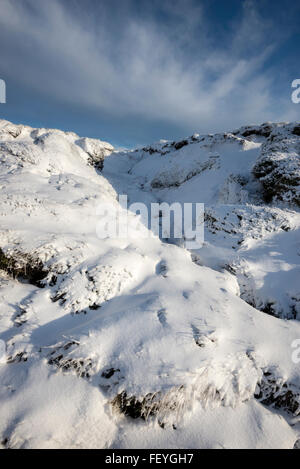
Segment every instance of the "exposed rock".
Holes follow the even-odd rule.
[[[266,202],[279,201],[297,205],[300,206],[300,159],[299,154],[300,146],[300,142],[297,131],[298,127],[292,127],[290,126],[285,129],[285,133],[280,129],[273,131],[272,136],[263,144],[260,158],[258,160],[253,169],[254,176],[261,182],[263,189],[263,195]]]
[[[9,255],[5,255],[3,251],[0,248],[0,270],[4,271],[15,278],[23,278],[27,280],[31,283],[38,286],[43,286],[42,282],[47,276],[49,272],[45,268],[42,262],[37,258],[30,254],[25,254],[17,251]]]
[[[99,140],[88,138],[81,138],[76,142],[89,156],[88,162],[92,166],[101,171],[103,169],[104,159],[114,151],[113,146],[106,142],[103,142]]]
[[[286,411],[296,416],[300,414],[300,390],[287,383],[282,379],[276,379],[272,373],[268,371],[265,371],[262,379],[258,386],[258,391],[255,397],[265,405],[274,407],[278,409]]]

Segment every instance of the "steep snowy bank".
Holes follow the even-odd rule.
[[[0,339],[5,342],[7,361],[0,366],[1,387],[0,432],[3,446],[8,447],[172,447],[293,447],[299,435],[271,406],[298,416],[300,408],[300,367],[292,361],[292,343],[300,337],[300,322],[278,319],[256,309],[272,299],[272,314],[297,319],[299,312],[299,214],[295,204],[295,191],[290,197],[274,196],[272,206],[266,205],[263,185],[253,170],[272,135],[284,135],[286,146],[290,136],[293,156],[299,139],[293,132],[296,125],[274,125],[246,128],[230,134],[192,138],[176,143],[164,143],[134,152],[109,154],[113,149],[108,144],[57,131],[16,126],[1,120],[0,129],[0,239],[2,275],[0,289]],[[138,236],[142,228],[140,219],[133,213],[127,214],[136,226],[136,235],[126,239],[97,239],[97,206],[108,203],[118,208],[117,195],[126,193],[131,201],[202,202],[206,204],[206,243],[203,249],[192,253],[179,246],[168,244],[153,236],[145,240]],[[291,167],[287,156],[283,167],[288,171]],[[215,432],[214,427],[222,425],[222,430]]]
[[[198,262],[216,269],[228,268],[237,275],[243,298],[258,309],[283,318],[300,319],[299,261],[300,217],[298,200],[300,192],[299,124],[265,124],[261,126],[248,126],[230,133],[204,136],[195,135],[180,142],[164,142],[124,155],[116,162],[116,156],[110,156],[103,172],[118,190],[121,182],[114,177],[116,164],[124,160],[123,165],[131,175],[131,180],[145,192],[144,199],[151,201],[156,200],[170,203],[203,202],[206,208],[205,245],[198,253],[193,253]],[[134,198],[143,196],[135,191]]]

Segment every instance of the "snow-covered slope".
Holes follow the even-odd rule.
[[[231,133],[203,136],[195,135],[179,142],[163,142],[123,156],[133,180],[147,193],[146,201],[182,202],[203,202],[206,208],[205,245],[195,256],[199,263],[219,270],[225,267],[236,274],[242,298],[257,308],[283,318],[300,319],[299,258],[300,218],[299,211],[300,181],[300,124],[265,124],[261,126],[244,127]],[[105,174],[114,173],[116,156],[111,156],[105,168]],[[116,188],[121,183],[116,181]]]
[[[244,128],[228,134],[192,137],[179,142],[164,142],[134,152],[117,153],[106,143],[55,130],[29,128],[0,121],[0,268],[0,339],[6,343],[0,366],[0,439],[4,447],[228,447],[293,447],[299,437],[300,387],[299,366],[292,359],[292,344],[300,338],[299,243],[299,137],[297,124],[268,124]],[[204,248],[192,252],[153,236],[146,240],[138,235],[142,227],[140,217],[127,213],[136,230],[130,238],[100,240],[96,233],[99,205],[108,203],[119,209],[117,194],[128,194],[129,202],[205,202],[206,235]]]

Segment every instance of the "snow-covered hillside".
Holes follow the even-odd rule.
[[[6,349],[0,349],[0,443],[7,448],[62,447],[134,448],[150,447],[205,448],[293,448],[300,436],[300,377],[297,350],[292,347],[300,337],[299,237],[300,229],[300,201],[299,124],[267,124],[247,127],[225,134],[201,136],[196,135],[178,142],[163,142],[135,151],[118,153],[107,143],[55,130],[31,128],[0,121],[0,338]],[[98,207],[108,203],[119,209],[119,194],[127,194],[130,203],[135,202],[200,202],[205,204],[205,245],[200,249],[188,252],[181,243],[152,236],[146,239],[138,235],[143,228],[141,218],[130,211],[127,215],[136,229],[130,238],[99,239],[97,235]]]

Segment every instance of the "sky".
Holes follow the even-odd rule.
[[[118,147],[131,148],[162,139],[177,139],[197,133],[208,133],[230,130],[244,125],[269,121],[300,121],[300,106],[291,102],[291,82],[300,77],[299,57],[300,45],[300,1],[263,0],[0,0],[0,78],[6,81],[7,103],[0,105],[0,118],[37,127],[51,127],[74,131],[80,135],[98,138],[108,141]]]

